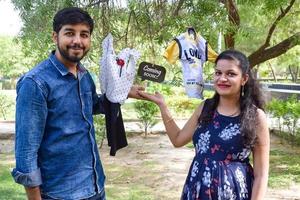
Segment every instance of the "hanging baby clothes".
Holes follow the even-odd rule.
[[[135,69],[136,62],[139,57],[139,54],[136,50],[127,48],[122,50],[117,56],[113,48],[113,38],[111,34],[107,34],[109,35],[104,39],[102,43],[103,53],[102,57],[100,61],[100,82],[101,90],[102,94],[105,94],[104,99],[105,116],[106,126],[106,132],[108,141],[108,145],[111,147],[110,154],[111,156],[115,156],[117,150],[127,146],[127,141],[126,136],[120,105],[126,100],[131,87],[133,83],[136,72]]]
[[[106,94],[107,99],[114,103],[118,103],[123,104],[127,98],[128,94],[133,83],[136,72],[135,68],[137,60],[141,56],[137,50],[128,48],[121,50],[119,54],[116,54],[113,47],[113,38],[111,34],[107,34],[109,35],[103,40],[102,44],[103,52],[102,57],[100,61],[100,78],[101,92]]]
[[[194,35],[190,35],[187,30],[187,32],[183,33],[174,39],[167,48],[165,52],[164,56],[170,64],[174,64],[179,58],[182,65],[183,78],[185,90],[188,97],[197,98],[203,98],[202,94],[204,86],[203,73],[202,69],[203,65],[206,61],[214,62],[218,54],[213,50],[202,36],[194,32]]]

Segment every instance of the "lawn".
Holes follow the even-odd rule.
[[[274,138],[271,141],[270,163],[269,186],[273,188],[284,188],[289,186],[294,183],[300,184],[300,157],[299,155],[300,151],[300,147],[290,146],[285,140],[277,138],[275,141]]]
[[[22,186],[15,183],[11,175],[10,174],[11,169],[14,167],[13,156],[14,155],[8,154],[0,154],[0,194],[1,200],[24,200],[25,195],[25,191]]]
[[[185,179],[188,168],[193,156],[193,150],[189,147],[177,148],[173,148],[165,135],[144,137],[136,135],[129,138],[129,146],[118,152],[116,157],[109,156],[109,149],[106,143],[101,150],[101,157],[104,167],[106,175],[106,187],[107,199],[120,200],[155,200],[178,199]],[[269,187],[274,189],[281,193],[283,188],[289,188],[290,185],[298,184],[300,192],[300,148],[290,146],[280,139],[272,137],[271,143],[270,164]],[[13,154],[0,154],[0,194],[1,200],[12,200],[24,199],[25,196],[23,187],[17,184],[15,184],[10,174],[10,170],[14,165]],[[300,193],[296,191],[295,195]]]

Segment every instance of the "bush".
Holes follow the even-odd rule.
[[[147,101],[136,101],[134,104],[134,108],[138,115],[138,119],[142,121],[144,128],[145,135],[146,137],[148,133],[148,129],[154,126],[158,121],[159,120],[155,119],[155,115],[157,115],[159,111],[159,110],[158,106],[151,102]]]
[[[175,112],[176,116],[186,117],[190,117],[191,115],[200,104],[203,100],[201,99],[191,98],[187,97],[187,96],[183,89],[180,94],[171,96],[172,97],[167,98],[167,103],[170,107],[173,112]],[[215,93],[214,91],[204,90],[203,95],[204,99],[211,98],[214,94]]]
[[[11,107],[15,104],[14,103],[11,98],[8,98],[10,97],[3,94],[0,94],[0,118],[3,118],[5,121],[7,118],[8,112],[13,108]]]
[[[99,148],[101,148],[103,144],[103,142],[106,137],[106,132],[105,119],[104,115],[94,115],[93,119],[94,121],[94,125],[95,131],[96,141],[99,146]]]
[[[297,129],[297,125],[299,121],[300,117],[300,102],[295,95],[293,95],[286,100],[272,99],[272,101],[267,104],[267,111],[275,118],[277,118],[278,122],[278,126],[279,132],[283,132],[285,126],[288,131],[288,133],[294,136],[299,132],[299,129]]]
[[[278,129],[281,133],[282,129],[282,122],[283,116],[284,116],[286,112],[285,110],[284,101],[283,101],[279,99],[272,99],[272,101],[271,101],[266,105],[266,109],[272,116],[278,120]]]
[[[286,141],[288,141],[286,142],[292,145],[299,146],[300,146],[300,135],[292,135],[287,132],[282,131],[282,132],[277,131],[275,130],[271,130],[270,133],[279,137],[285,140]]]
[[[172,110],[174,110],[177,116],[183,116],[190,115],[196,108],[201,102],[203,100],[191,98],[185,97],[179,96],[181,97],[174,97],[170,98],[167,100],[167,104],[169,105]]]

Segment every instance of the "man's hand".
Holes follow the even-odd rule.
[[[139,92],[139,91],[143,91],[146,89],[142,86],[138,85],[133,85],[130,90],[128,94],[128,98],[142,99],[146,99],[140,95]]]
[[[28,200],[41,200],[40,188],[38,186],[36,187],[25,187],[26,192]]]

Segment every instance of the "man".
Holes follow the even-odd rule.
[[[16,128],[16,142],[15,147],[16,167],[12,172],[15,181],[25,186],[28,199],[36,200],[41,199],[105,199],[104,183],[105,177],[96,145],[92,114],[103,113],[103,96],[99,97],[96,93],[95,86],[89,72],[78,62],[89,52],[94,22],[88,13],[78,8],[66,8],[59,11],[55,16],[53,22],[53,33],[52,38],[56,45],[56,50],[52,52],[48,59],[39,64],[20,79],[17,85]],[[139,98],[137,91],[144,88],[133,86],[129,93],[128,97]]]

